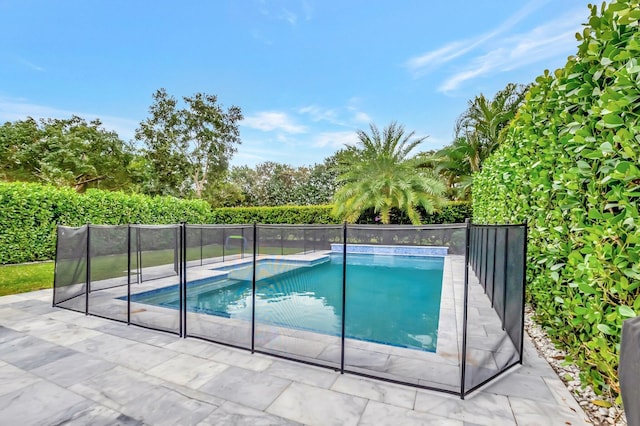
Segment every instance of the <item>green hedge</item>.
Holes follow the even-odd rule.
[[[237,224],[253,223],[278,224],[334,224],[339,223],[331,214],[332,206],[296,206],[211,209],[206,202],[199,200],[183,200],[170,197],[154,197],[97,190],[89,190],[84,194],[79,194],[69,188],[60,188],[33,183],[0,183],[0,264],[17,263],[53,259],[55,252],[55,227],[57,223],[68,226],[80,226],[87,223],[116,225],[129,223],[152,224],[167,224],[185,221],[190,223]],[[470,203],[453,203],[442,208],[440,212],[425,216],[427,223],[441,223],[460,222],[470,215]]]
[[[640,34],[638,28],[640,12],[635,1],[612,2],[603,11],[592,5],[589,25],[583,31],[578,53],[553,74],[547,72],[536,80],[517,116],[509,127],[505,143],[483,166],[483,171],[474,178],[473,204],[475,220],[479,222],[518,222],[529,219],[530,233],[528,279],[528,291],[538,319],[555,341],[563,345],[583,372],[583,378],[594,385],[597,392],[618,394],[617,368],[622,321],[640,312],[640,218],[638,208],[640,193],[640,123],[638,112],[640,100]]]
[[[177,223],[184,220],[193,223],[207,222],[210,214],[208,203],[198,200],[181,200],[170,197],[150,197],[89,189],[85,194],[79,194],[68,188],[60,188],[30,183],[0,183],[0,253],[0,264],[53,259],[55,251],[55,228],[57,223],[69,226],[79,226],[86,223],[107,224],[139,223],[152,224]]]
[[[210,223],[219,224],[245,224],[253,222],[267,224],[334,224],[339,223],[331,214],[332,206],[328,205],[322,205],[320,206],[290,206],[268,207],[247,207],[221,208],[213,209],[210,216]]]

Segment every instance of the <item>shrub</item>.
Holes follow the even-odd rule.
[[[618,355],[622,321],[640,311],[640,219],[638,211],[640,192],[640,121],[638,117],[640,70],[639,10],[636,2],[621,0],[601,9],[592,6],[588,25],[578,37],[581,41],[577,55],[569,58],[566,66],[552,74],[545,72],[530,90],[525,103],[509,127],[504,145],[484,164],[482,172],[475,177],[473,193],[474,216],[477,222],[529,221],[530,232],[528,274],[528,293],[537,317],[555,341],[563,345],[583,372],[583,377],[600,393],[618,394],[617,371]]]

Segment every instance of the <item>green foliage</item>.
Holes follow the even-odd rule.
[[[115,132],[106,131],[99,120],[89,122],[74,115],[71,119],[50,119],[37,121],[31,118],[22,121],[8,122],[0,127],[0,178],[6,180],[32,181],[60,186],[70,186],[81,192],[90,187],[113,190],[128,188],[131,184],[129,165],[134,158],[133,149],[122,141]]]
[[[240,141],[238,123],[243,117],[239,107],[233,105],[225,111],[217,102],[217,96],[198,93],[191,97],[183,97],[186,107],[179,110],[177,100],[168,94],[165,89],[158,89],[153,96],[154,101],[149,110],[151,116],[141,123],[135,134],[136,139],[146,144],[146,157],[152,170],[148,176],[153,180],[144,188],[152,195],[166,195],[185,196],[193,192],[197,198],[201,198],[208,185],[221,178],[228,168],[228,162]]]
[[[246,166],[239,166],[233,167],[227,177],[229,186],[237,188],[244,196],[235,198],[239,202],[235,205],[256,206],[309,205],[319,205],[329,203],[336,189],[336,173],[332,168],[335,162],[333,157],[329,157],[322,163],[307,167],[306,166],[294,167],[284,164],[272,162],[265,162],[257,164],[253,169]],[[227,200],[232,200],[231,194],[220,194],[228,197]],[[212,205],[218,205],[216,201],[212,199]]]
[[[469,101],[467,110],[457,119],[455,134],[457,140],[464,139],[468,145],[467,158],[471,171],[476,172],[480,170],[483,162],[500,144],[503,138],[503,131],[514,117],[518,108],[523,102],[528,86],[509,83],[505,88],[497,92],[493,99],[489,100],[482,94]]]
[[[363,131],[358,131],[359,145],[343,153],[339,161],[339,173],[338,182],[342,185],[337,191],[334,197],[334,214],[348,222],[355,223],[365,211],[371,208],[380,215],[381,222],[385,224],[391,223],[391,213],[394,208],[405,212],[412,224],[420,224],[422,219],[418,210],[419,206],[430,213],[436,210],[443,202],[444,184],[418,168],[419,162],[408,154],[427,137],[414,139],[414,131],[406,134],[403,126],[393,122],[380,132],[374,124],[370,126],[371,135]]]
[[[437,210],[431,213],[427,213],[424,209],[417,208],[422,218],[422,224],[436,224],[463,223],[467,218],[472,219],[472,206],[470,202],[466,201],[451,201],[443,205]],[[374,224],[380,222],[380,216],[372,209],[367,209],[360,217],[357,223],[362,224]],[[390,216],[390,223],[395,224],[411,224],[411,221],[404,212],[397,209],[392,209]]]
[[[251,207],[221,208],[215,209],[211,212],[210,223],[219,224],[247,224],[252,222],[267,224],[335,224],[340,223],[338,219],[334,218],[331,213],[333,207],[329,205],[319,206],[289,206],[267,207]]]
[[[103,224],[122,224],[129,223],[162,224],[185,221],[193,223],[205,223],[210,215],[210,208],[206,202],[198,200],[181,200],[170,197],[150,197],[97,190],[89,190],[84,194],[80,194],[69,188],[59,188],[31,183],[0,183],[0,264],[13,263],[52,259],[55,252],[55,228],[57,223],[69,226],[79,226],[86,223]]]
[[[528,219],[530,231],[528,275],[528,293],[538,319],[546,328],[551,337],[564,346],[598,393],[618,394],[617,369],[622,322],[640,312],[640,218],[637,205],[640,197],[640,124],[638,109],[640,98],[640,34],[639,29],[640,10],[637,0],[619,0],[601,8],[592,5],[588,26],[577,37],[581,41],[577,55],[569,58],[566,66],[552,74],[545,72],[531,88],[523,105],[508,130],[503,144],[475,177],[473,194],[474,216],[477,222],[518,222]]]
[[[233,208],[211,209],[207,203],[201,200],[182,200],[171,197],[154,197],[97,190],[89,190],[82,195],[69,188],[60,188],[32,183],[0,183],[0,264],[17,263],[53,259],[55,252],[55,225],[80,226],[87,223],[113,225],[132,223],[145,224],[202,223],[225,224],[246,224],[255,222],[266,224],[334,224],[341,222],[332,215],[331,205]],[[469,215],[470,207],[469,203],[452,203],[426,217],[429,223],[461,222]]]

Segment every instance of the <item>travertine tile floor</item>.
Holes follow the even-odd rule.
[[[44,425],[63,424],[88,425],[137,424],[160,425],[241,425],[304,424],[367,425],[582,425],[587,424],[586,416],[544,359],[540,358],[527,337],[525,341],[524,365],[463,400],[456,397],[354,376],[225,347],[191,338],[187,339],[51,307],[51,290],[0,297],[0,425]]]

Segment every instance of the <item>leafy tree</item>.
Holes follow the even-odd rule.
[[[60,186],[71,186],[81,193],[91,186],[106,189],[127,189],[130,185],[128,166],[134,156],[132,148],[121,140],[115,132],[105,130],[99,120],[88,122],[76,115],[69,119],[43,119],[38,122],[32,118],[23,121],[9,122],[0,127],[0,169],[5,180],[18,180],[42,182]]]
[[[444,184],[418,168],[419,158],[409,156],[410,152],[427,138],[414,138],[415,132],[406,133],[403,126],[392,121],[381,133],[375,125],[370,125],[371,135],[359,129],[358,134],[359,141],[357,146],[344,149],[339,156],[339,173],[338,182],[342,185],[337,191],[334,197],[334,214],[350,222],[356,222],[361,214],[371,207],[380,215],[382,223],[389,224],[392,209],[396,208],[405,212],[413,224],[421,224],[421,217],[417,207],[421,206],[429,213],[433,212],[443,201]]]
[[[243,205],[252,206],[310,205],[326,204],[330,202],[336,187],[336,177],[337,173],[332,167],[333,160],[329,157],[324,163],[307,166],[294,167],[289,165],[273,162],[261,162],[252,169],[247,166],[233,167],[228,176],[228,183],[240,189],[244,196]]]
[[[179,109],[177,99],[167,94],[166,89],[159,89],[153,96],[154,101],[149,110],[151,116],[141,123],[135,134],[136,139],[144,142],[146,146],[145,155],[151,165],[153,179],[149,184],[147,190],[152,194],[185,196],[192,193],[200,199],[208,184],[222,178],[228,167],[228,162],[240,141],[238,123],[243,117],[239,107],[232,106],[225,111],[217,102],[217,96],[198,93],[191,97],[182,97],[186,107]]]

